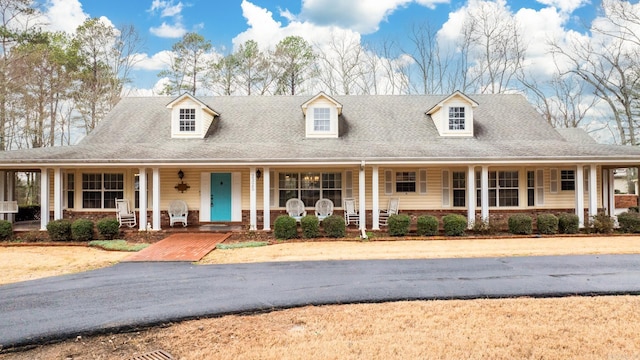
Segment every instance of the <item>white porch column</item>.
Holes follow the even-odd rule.
[[[54,200],[53,198],[54,204],[54,220],[58,220],[63,218],[63,188],[62,169],[58,167],[54,169]]]
[[[605,209],[605,213],[610,216],[612,215],[610,211],[611,205],[610,207],[609,198],[609,171],[606,169],[602,169],[601,173],[602,177],[602,198],[603,206]]]
[[[49,221],[49,207],[50,203],[49,194],[49,174],[48,169],[42,167],[40,174],[41,174],[40,181],[41,188],[40,191],[41,220],[41,230],[47,230],[47,225]]]
[[[148,222],[147,215],[148,204],[147,193],[147,175],[146,168],[140,168],[139,171],[139,207],[139,231],[146,231]]]
[[[584,208],[584,176],[583,172],[585,167],[581,164],[576,166],[575,192],[575,212],[579,219],[579,227],[585,227]]]
[[[614,176],[615,170],[613,169],[609,169],[608,172],[608,188],[608,192],[610,208],[610,216],[615,216],[616,211],[615,200],[615,193],[614,189],[615,187],[614,180]]]
[[[5,200],[14,201],[16,200],[15,189],[15,181],[16,173],[13,171],[9,171],[8,173],[7,171],[7,176],[5,177],[6,185],[6,195]],[[13,224],[15,221],[15,215],[17,214],[11,213],[7,215],[7,220],[11,221]]]
[[[380,230],[379,221],[379,168],[376,164],[372,168],[372,230]]]
[[[160,201],[161,203],[160,194],[160,172],[159,168],[152,168],[152,191],[153,197],[152,218],[152,222],[153,230],[161,230],[161,218]]]
[[[482,221],[487,222],[489,221],[489,175],[488,166],[483,166],[481,176],[481,215]]]
[[[249,231],[253,231],[257,230],[257,195],[256,172],[256,167],[250,167],[250,224]]]
[[[2,171],[0,171],[0,201],[11,200],[8,198],[7,183],[8,172]],[[4,220],[8,217],[5,216],[8,214],[0,214],[0,219]],[[5,193],[7,193],[7,197],[5,197]]]
[[[468,210],[467,208],[468,227],[469,229],[473,228],[475,222],[476,200],[475,177],[475,166],[469,166],[468,169],[467,192],[467,204]]]
[[[597,189],[597,171],[595,163],[589,166],[589,216],[591,217],[597,215],[598,206]]]
[[[268,167],[264,167],[263,170],[263,226],[263,230],[270,231],[270,206],[271,205],[270,192],[271,185],[270,170]]]
[[[366,201],[365,196],[366,192],[365,185],[366,187],[365,180],[365,171],[364,160],[360,166],[359,175],[359,229],[366,229]]]

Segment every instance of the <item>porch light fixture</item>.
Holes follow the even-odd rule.
[[[257,169],[256,172],[256,178],[259,179],[261,178],[262,173],[260,169]]]
[[[184,183],[183,180],[184,176],[184,172],[181,170],[179,170],[178,174],[177,174],[180,180],[180,183],[175,186],[174,188],[182,193],[183,193],[189,189],[190,187],[189,185]]]

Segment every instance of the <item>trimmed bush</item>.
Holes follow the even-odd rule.
[[[467,227],[467,219],[463,215],[455,214],[448,214],[442,218],[443,222],[444,232],[446,236],[463,236]]]
[[[532,219],[529,215],[523,214],[516,214],[508,217],[508,223],[509,231],[513,234],[527,235],[532,233]]]
[[[592,222],[593,230],[597,233],[605,234],[609,234],[613,232],[614,224],[614,219],[610,216],[604,213],[603,211],[592,217]]]
[[[422,215],[417,218],[417,236],[432,236],[437,235],[438,231],[439,224],[438,220],[435,216],[429,215]]]
[[[71,236],[74,241],[88,241],[93,240],[94,234],[94,224],[91,220],[85,219],[78,219],[72,223],[71,228]]]
[[[640,233],[640,213],[636,211],[629,211],[618,215],[618,220],[619,226],[621,231],[625,233]]]
[[[579,219],[577,215],[568,213],[563,213],[558,216],[558,227],[559,233],[564,234],[575,234],[579,232]]]
[[[71,240],[71,225],[70,221],[63,219],[55,220],[48,223],[46,226],[50,241],[67,241]]]
[[[496,228],[491,220],[487,220],[487,221],[480,219],[476,219],[473,224],[473,225],[472,229],[474,233],[482,235],[488,235],[497,233]]]
[[[109,240],[114,239],[120,232],[118,219],[114,218],[106,218],[99,220],[96,224],[97,229],[102,238]]]
[[[303,237],[308,238],[315,238],[319,237],[320,233],[319,228],[319,222],[318,218],[314,215],[308,215],[301,218],[301,225]]]
[[[295,219],[287,215],[281,215],[276,218],[274,225],[274,236],[278,239],[284,240],[288,239],[297,238],[297,224]]]
[[[543,234],[550,235],[558,233],[558,224],[559,222],[558,217],[552,214],[539,214],[537,217],[537,227],[538,233]]]
[[[336,215],[332,215],[325,218],[322,223],[325,234],[329,237],[336,238],[341,238],[346,236],[346,227],[344,217]]]
[[[399,214],[394,214],[389,217],[388,222],[389,236],[404,236],[408,234],[411,221],[409,215]]]
[[[10,221],[6,220],[0,220],[0,240],[5,240],[11,238],[13,235],[12,223]]]

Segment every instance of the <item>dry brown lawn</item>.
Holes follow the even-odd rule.
[[[177,359],[549,359],[640,359],[640,296],[604,296],[543,299],[518,299],[447,301],[425,301],[307,307],[274,311],[269,313],[196,320],[130,333],[78,338],[19,352],[0,354],[1,359],[125,359],[159,349],[167,351]],[[640,253],[640,237],[596,237],[588,238],[413,241],[334,242],[281,244],[264,247],[214,251],[204,259],[206,263],[335,259],[451,257],[614,253]],[[0,266],[4,283],[23,280],[12,272],[28,272],[32,278],[65,272],[65,263],[74,265],[66,271],[72,272],[98,267],[96,262],[112,263],[128,255],[84,248],[4,248],[0,247]],[[52,270],[46,263],[58,262],[62,265]],[[33,257],[28,262],[22,261],[23,255]]]

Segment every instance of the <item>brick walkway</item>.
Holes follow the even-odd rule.
[[[187,261],[191,262],[198,261],[210,252],[215,249],[216,245],[222,242],[232,234],[229,233],[184,233],[172,235],[124,259],[123,261],[133,262],[148,261]]]

